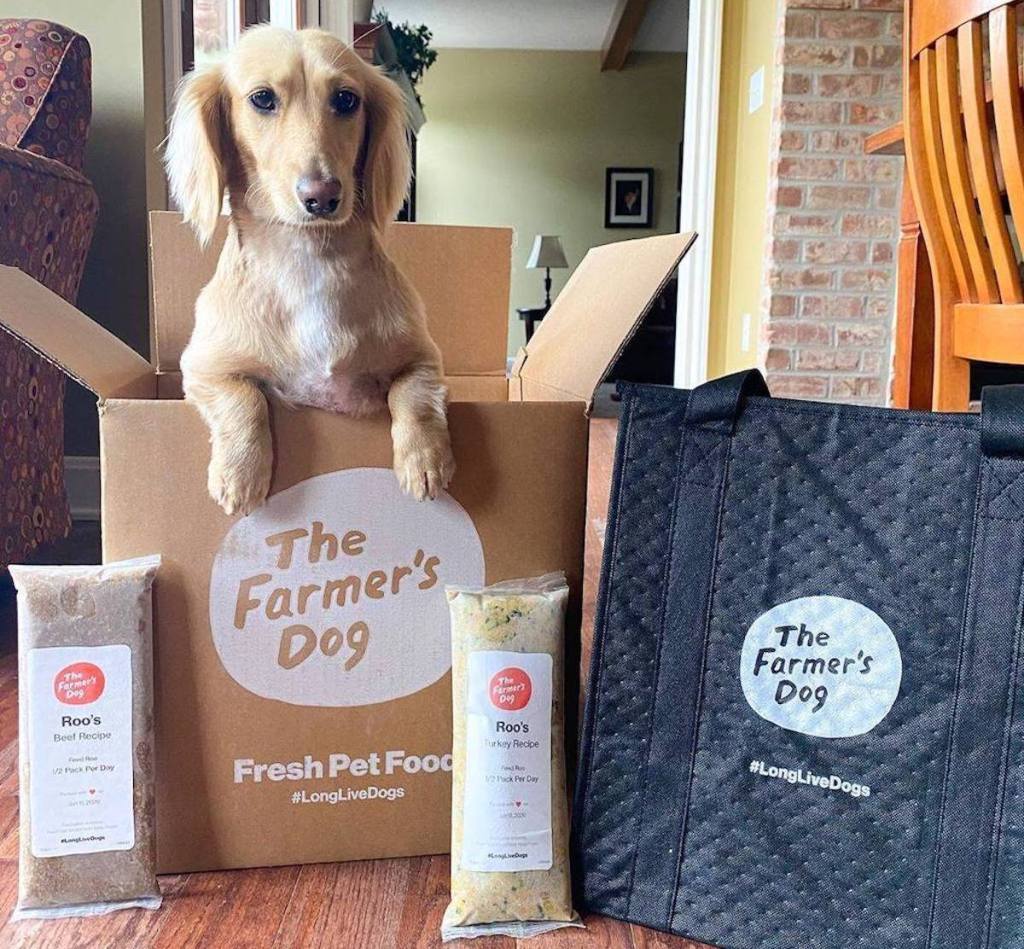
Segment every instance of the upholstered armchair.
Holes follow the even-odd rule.
[[[36,19],[0,20],[0,263],[18,267],[69,301],[75,300],[98,211],[97,194],[81,171],[91,115],[90,48],[87,39],[58,24]],[[65,536],[71,526],[63,474],[63,409],[64,379],[61,373],[12,338],[0,332],[0,567],[22,560],[41,544]]]

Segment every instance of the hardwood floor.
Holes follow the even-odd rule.
[[[16,899],[18,850],[16,640],[10,587],[0,591],[0,794],[0,921],[0,946],[77,947],[129,946],[134,947],[331,947],[337,949],[424,949],[440,945],[439,924],[448,899],[448,856],[175,875],[160,878],[165,899],[159,912],[125,911],[97,918],[11,924],[6,922]],[[616,424],[611,418],[592,422],[584,601],[585,657],[586,662],[601,557]],[[520,943],[534,949],[702,949],[697,943],[591,915],[586,930],[567,930]],[[98,534],[78,529],[68,545],[47,555],[46,560],[89,562],[98,559]],[[474,940],[472,949],[509,949],[516,941],[506,938]]]

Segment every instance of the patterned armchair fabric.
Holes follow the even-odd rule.
[[[67,28],[42,20],[0,20],[0,263],[16,266],[73,303],[77,293],[98,210],[95,190],[81,172],[91,113],[90,50],[87,40]],[[39,545],[66,535],[71,525],[63,478],[63,374],[9,336],[0,335],[0,566],[24,559]]]

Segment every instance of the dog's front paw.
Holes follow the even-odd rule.
[[[258,445],[251,445],[244,451],[225,454],[214,451],[208,470],[208,489],[211,497],[228,515],[239,514],[249,514],[263,503],[268,494],[271,476],[271,452]]]
[[[394,469],[399,482],[404,491],[418,500],[435,499],[448,486],[455,471],[455,463],[446,428],[435,433],[419,432],[409,438],[396,442],[394,452]]]

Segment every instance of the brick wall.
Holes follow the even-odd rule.
[[[778,395],[884,404],[888,388],[896,277],[895,263],[902,159],[863,155],[866,136],[900,119],[902,0],[781,0],[776,57],[780,75],[774,98],[773,166],[766,254],[767,285],[762,317],[761,357],[773,392]]]

